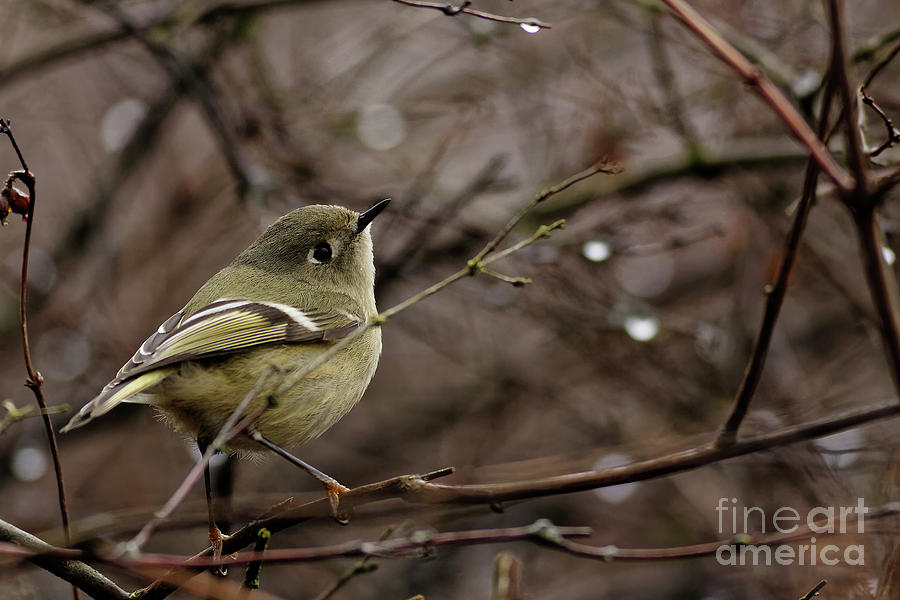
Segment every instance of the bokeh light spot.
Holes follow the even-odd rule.
[[[10,470],[14,477],[23,482],[31,482],[40,479],[48,469],[48,458],[45,452],[32,446],[24,446],[14,451],[10,460]]]
[[[608,243],[600,240],[592,240],[584,243],[582,247],[582,253],[584,257],[593,262],[601,262],[607,260],[611,254],[611,249]]]
[[[658,334],[660,326],[659,320],[653,316],[631,315],[624,318],[623,325],[626,332],[633,340],[644,342],[651,340]]]
[[[147,108],[145,104],[139,100],[132,98],[126,98],[113,105],[107,110],[102,119],[100,129],[101,140],[107,151],[114,152],[122,149],[131,137],[134,131],[146,113]]]
[[[357,123],[357,134],[361,142],[373,150],[387,150],[398,146],[406,137],[406,122],[397,109],[387,104],[372,104],[364,106],[359,112]]]
[[[614,504],[623,502],[633,495],[640,485],[638,482],[633,482],[594,489],[596,495],[606,502]],[[593,466],[593,470],[601,470],[608,469],[628,464],[633,461],[629,456],[618,453],[611,453],[597,460]]]

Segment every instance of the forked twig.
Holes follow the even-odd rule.
[[[815,134],[798,111],[775,85],[756,67],[718,33],[712,25],[683,0],[662,0],[694,34],[698,37],[718,56],[736,71],[770,106],[814,157],[822,170],[843,193],[851,192],[856,186],[856,182],[835,160],[827,148]]]

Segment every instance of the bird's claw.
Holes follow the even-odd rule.
[[[224,541],[228,540],[230,536],[223,533],[221,531],[216,525],[211,525],[209,532],[209,538],[211,546],[213,550],[213,556],[214,560],[220,559],[222,555],[223,545]],[[214,575],[223,577],[227,575],[227,567],[223,565],[217,565],[210,569]]]
[[[341,496],[351,491],[350,489],[344,486],[335,480],[332,480],[324,483],[329,502],[331,516],[340,524],[345,525],[349,523],[349,514],[339,512],[339,504]]]

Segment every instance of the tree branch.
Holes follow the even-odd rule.
[[[855,189],[856,183],[833,158],[827,148],[814,133],[799,112],[767,77],[719,34],[705,19],[683,0],[663,0],[668,7],[681,19],[684,24],[718,56],[738,73],[772,108],[785,123],[801,143],[808,149],[823,171],[843,193]]]
[[[800,243],[814,199],[819,172],[818,165],[811,156],[807,166],[802,194],[791,229],[784,243],[781,262],[774,285],[765,285],[766,302],[762,321],[752,353],[741,382],[735,395],[730,413],[716,440],[716,445],[726,445],[734,442],[739,428],[749,408],[750,403],[758,387],[777,320],[786,295]],[[824,141],[827,133],[834,88],[834,79],[829,75],[823,98],[818,129],[818,137]]]
[[[341,497],[341,504],[346,510],[384,500],[398,499],[417,504],[449,504],[498,506],[505,501],[520,500],[582,491],[665,476],[698,468],[732,458],[820,437],[867,423],[900,415],[900,404],[893,403],[885,406],[872,407],[791,427],[722,447],[709,444],[616,468],[573,473],[533,480],[490,484],[451,485],[432,483],[434,478],[448,474],[445,470],[423,475],[404,475],[355,488]],[[325,518],[331,514],[329,501],[324,498],[295,507],[291,507],[251,523],[236,532],[223,543],[223,555],[231,554],[255,542],[257,530],[264,528],[274,533],[313,518]],[[145,588],[142,600],[162,600],[177,589],[177,583],[193,576],[178,570]],[[195,556],[197,560],[209,553],[208,549]]]
[[[27,551],[31,556],[26,557],[29,561],[81,589],[97,600],[128,600],[130,595],[96,570],[81,561],[59,556],[59,552],[78,553],[79,551],[59,549],[5,521],[0,520],[0,540],[7,542]]]

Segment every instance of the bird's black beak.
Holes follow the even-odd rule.
[[[357,228],[356,230],[357,234],[361,233],[387,206],[390,202],[390,199],[386,199],[377,203],[367,210],[359,215],[357,223]]]

